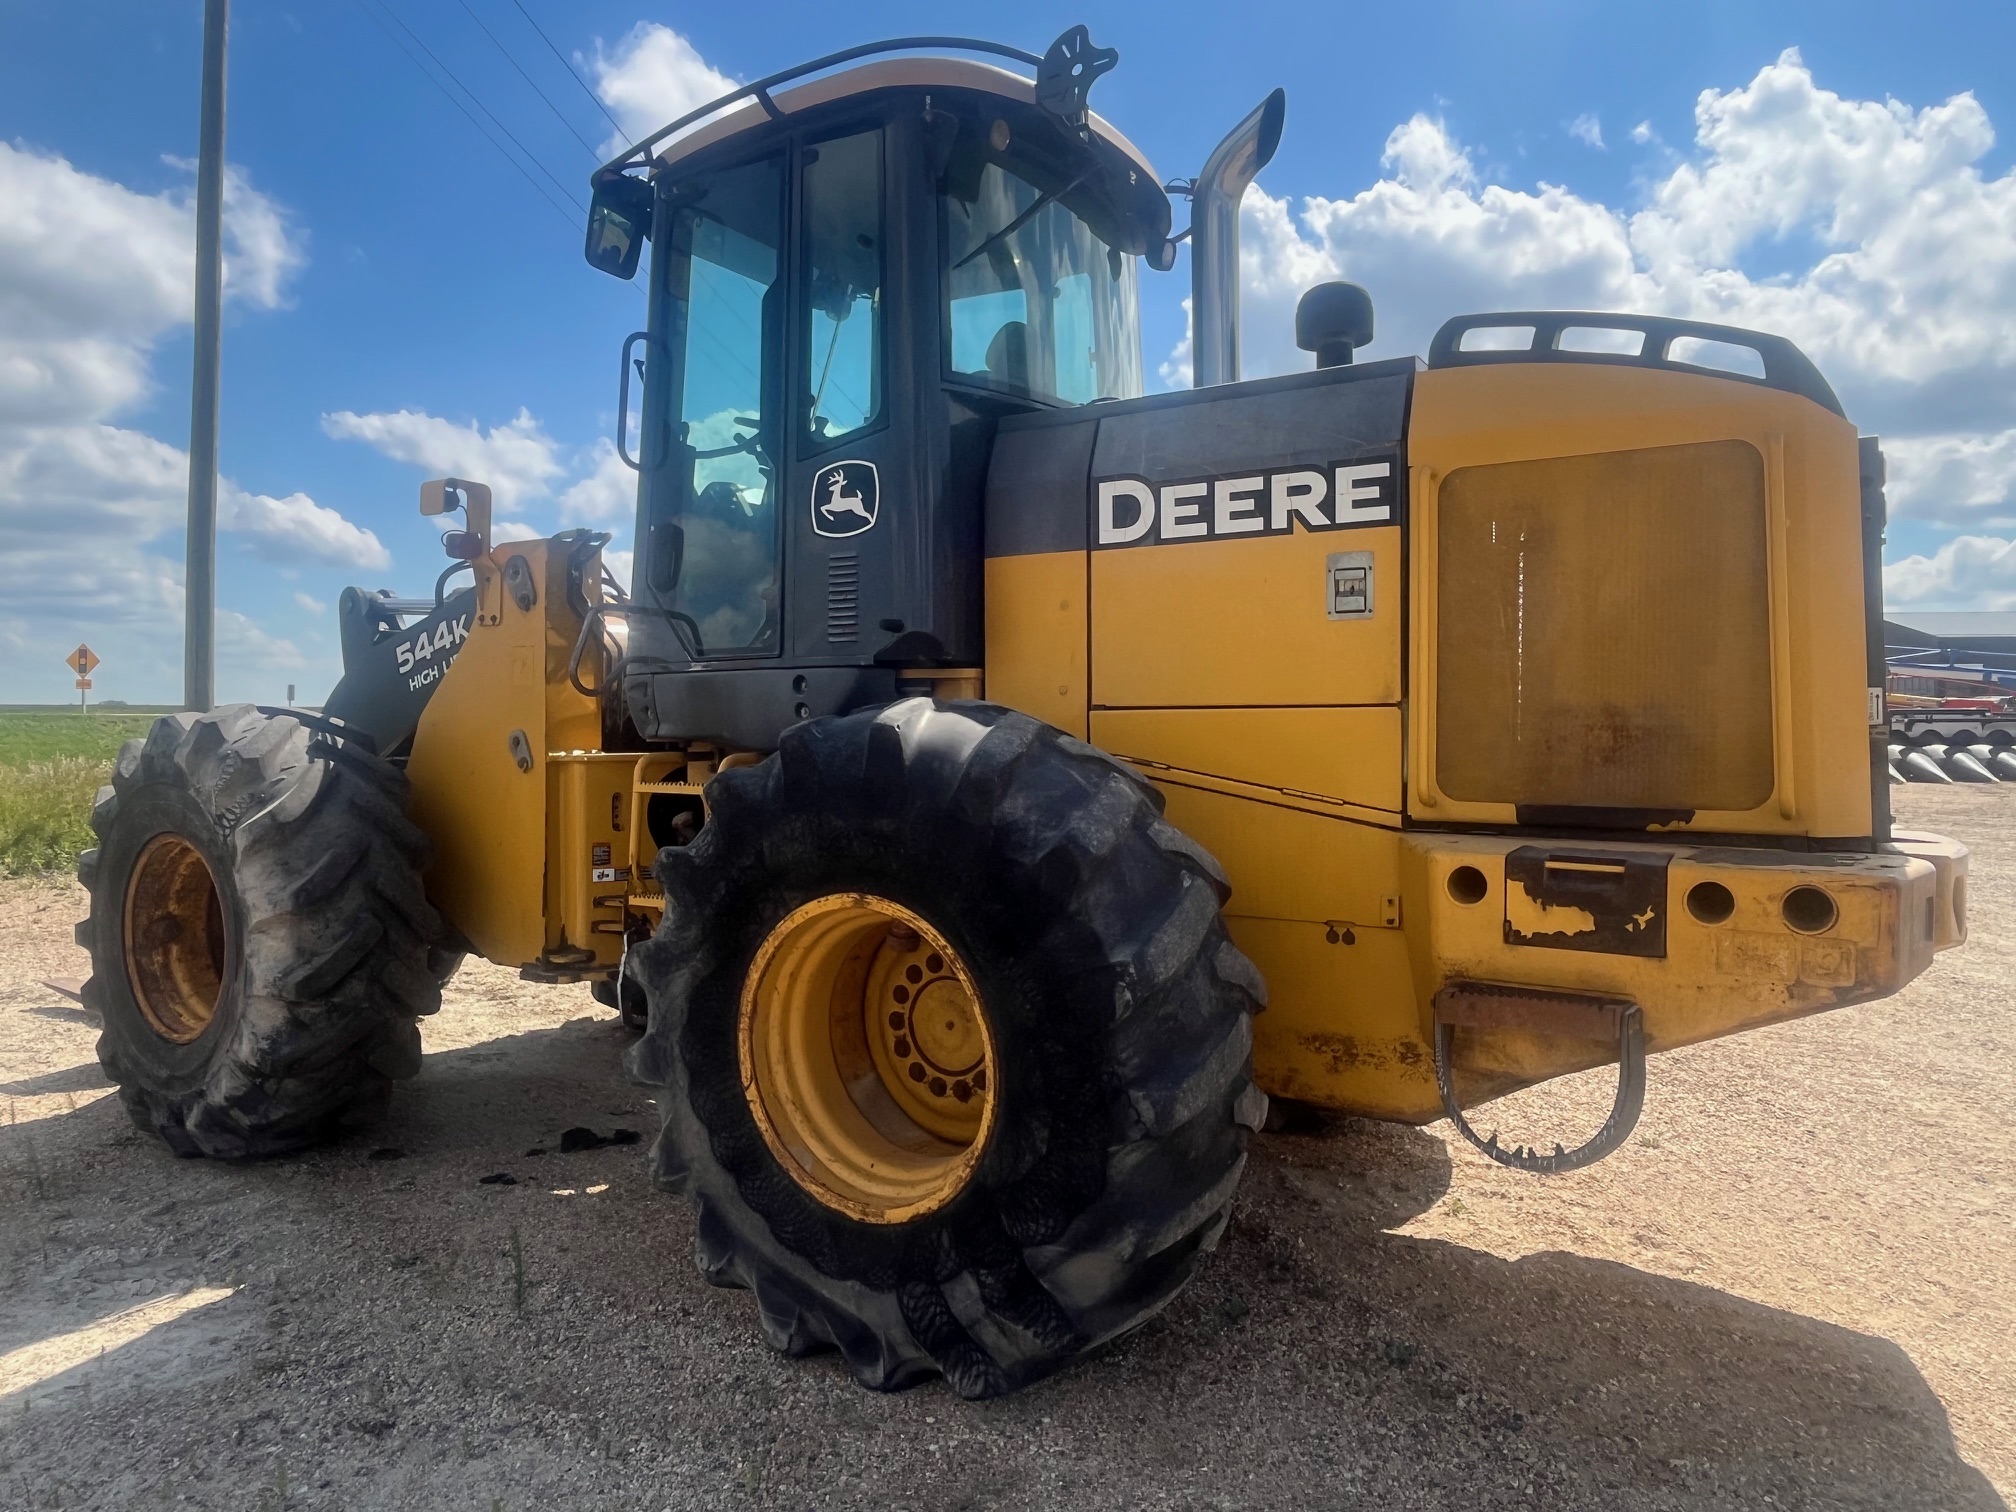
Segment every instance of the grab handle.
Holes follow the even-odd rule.
[[[649,337],[647,331],[638,331],[630,334],[623,344],[619,367],[619,399],[615,443],[619,458],[633,470],[642,471],[641,462],[630,455],[627,446],[627,428],[632,350],[636,343]]]

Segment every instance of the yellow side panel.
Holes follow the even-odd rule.
[[[1146,707],[1382,704],[1400,700],[1401,532],[1397,525],[1370,528],[1183,542],[1095,551],[1091,556],[1094,704],[1103,707]],[[1330,553],[1371,551],[1373,614],[1364,620],[1327,617]]]
[[[1420,1036],[1406,939],[1399,930],[1356,928],[1352,943],[1331,942],[1323,925],[1231,916],[1227,919],[1232,940],[1259,966],[1267,984],[1270,1004],[1254,1021],[1254,1078],[1264,1092],[1376,1117],[1419,1123],[1441,1116],[1430,1051]]]
[[[1168,821],[1204,846],[1226,870],[1232,889],[1227,915],[1377,926],[1384,915],[1386,899],[1399,895],[1399,835],[1396,831],[1194,787],[1157,773],[1151,774],[1166,800]]]
[[[594,949],[599,959],[615,960],[621,952],[625,894],[631,890],[630,837],[623,826],[638,758],[634,752],[555,755],[550,762],[551,819],[548,838],[548,890],[555,900],[546,944]]]
[[[985,696],[1083,739],[1087,738],[1088,672],[1087,557],[1082,551],[987,558],[985,565]]]
[[[537,619],[512,609],[502,624],[473,623],[468,640],[422,713],[406,773],[413,787],[408,810],[433,843],[433,858],[425,877],[431,901],[484,958],[514,967],[536,959],[544,945],[543,889],[546,840],[542,628]],[[509,745],[512,730],[523,730],[533,757],[532,771],[521,771]]]
[[[1758,458],[1764,490],[1763,548],[1772,747],[1769,791],[1745,807],[1756,785],[1747,770],[1709,792],[1728,809],[1698,803],[1689,827],[1730,832],[1858,836],[1870,831],[1858,469],[1854,427],[1805,399],[1736,380],[1606,365],[1507,364],[1430,370],[1416,379],[1409,434],[1412,510],[1410,814],[1433,821],[1514,823],[1516,801],[1465,797],[1494,758],[1489,751],[1463,752],[1446,768],[1439,753],[1445,740],[1489,745],[1505,726],[1480,724],[1475,704],[1421,696],[1440,688],[1442,647],[1450,634],[1479,634],[1476,605],[1459,605],[1445,624],[1439,532],[1480,523],[1460,498],[1444,501],[1445,486],[1462,490],[1461,470],[1650,449],[1741,442]],[[1656,551],[1676,582],[1661,590],[1661,611],[1684,622],[1686,584],[1704,579],[1692,631],[1700,661],[1712,665],[1735,642],[1756,646],[1754,583],[1705,582],[1709,574],[1753,573],[1742,550],[1639,530],[1624,511],[1604,540],[1610,550]],[[1619,728],[1625,742],[1690,738],[1682,718],[1662,732],[1640,727],[1639,710],[1619,706]],[[1755,697],[1751,651],[1738,645],[1737,666],[1719,670],[1733,699]],[[1594,773],[1618,757],[1593,738],[1560,755]],[[1582,803],[1603,804],[1600,775],[1578,783],[1572,770],[1564,781]],[[1657,688],[1656,667],[1636,675],[1639,688]],[[1736,734],[1743,737],[1755,717],[1743,714]],[[1704,530],[1719,512],[1710,507],[1701,516]],[[1523,510],[1512,509],[1501,523],[1512,526]],[[1674,666],[1681,681],[1700,669]],[[1454,592],[1475,592],[1459,577]],[[1573,614],[1557,621],[1566,636]],[[1602,519],[1594,494],[1585,503]]]
[[[1401,719],[1396,706],[1325,708],[1235,708],[1154,710],[1095,710],[1091,717],[1092,743],[1124,759],[1220,777],[1300,795],[1333,799],[1397,816],[1401,805]]]
[[[1190,786],[1156,773],[1169,821],[1205,846],[1225,868],[1233,890],[1226,911],[1229,932],[1264,974],[1270,1007],[1255,1020],[1255,1078],[1266,1092],[1369,1115],[1421,1121],[1440,1115],[1419,1018],[1405,935],[1383,923],[1401,890],[1399,832]]]
[[[477,564],[479,599],[469,636],[422,713],[406,772],[413,788],[408,811],[432,841],[434,855],[426,876],[429,898],[480,955],[502,965],[531,964],[560,939],[563,925],[557,899],[549,910],[547,891],[549,753],[599,745],[599,711],[569,686],[564,673],[581,620],[567,604],[564,553],[550,551],[545,540],[502,545]],[[537,595],[531,609],[522,609],[502,585],[502,565],[515,555],[527,558]],[[519,734],[531,769],[522,771],[512,737]],[[592,662],[585,674],[601,675]]]

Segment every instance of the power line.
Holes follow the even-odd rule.
[[[354,0],[358,6],[413,63],[416,68],[460,110],[476,129],[572,228],[578,222],[496,139],[453,93],[432,74],[419,59],[363,0]]]
[[[601,99],[573,67],[570,61],[559,50],[527,10],[521,0],[513,0],[514,4],[553,54],[567,70],[619,134],[624,132],[622,125],[611,113]]]
[[[552,113],[578,142],[599,162],[602,155],[579,133],[497,37],[466,0],[458,1],[498,50],[545,104]]]
[[[585,213],[585,209],[564,184],[485,106],[480,98],[414,33],[391,7],[388,0],[377,1],[401,28],[470,99],[520,151],[575,207],[577,213]]]

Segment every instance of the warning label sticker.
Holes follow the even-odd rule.
[[[591,881],[597,883],[628,882],[630,875],[629,867],[597,866],[591,870]],[[606,847],[601,848],[606,858]]]

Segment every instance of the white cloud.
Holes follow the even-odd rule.
[[[1885,566],[1884,590],[1886,605],[1938,609],[2007,610],[2016,608],[2016,541],[1992,536],[1962,535],[1946,542],[1931,556],[1913,555]]]
[[[1194,371],[1192,358],[1193,330],[1191,325],[1192,299],[1186,295],[1180,302],[1184,323],[1184,333],[1166,359],[1159,364],[1158,372],[1162,382],[1170,388],[1190,387],[1194,381]],[[1242,239],[1242,274],[1250,282],[1255,261]],[[1246,336],[1247,326],[1242,305],[1242,338]],[[1261,192],[1256,190],[1249,193],[1248,204]]]
[[[373,532],[353,524],[336,511],[318,504],[301,492],[280,499],[232,488],[220,498],[220,528],[246,534],[251,551],[266,560],[280,562],[309,561],[329,565],[381,570],[391,567],[390,555]]]
[[[26,552],[56,547],[74,554],[78,541],[92,542],[91,563],[101,563],[133,541],[149,541],[180,524],[187,505],[187,454],[140,432],[104,424],[10,427],[0,420],[0,572]]]
[[[613,444],[605,437],[597,440],[591,452],[593,465],[589,473],[564,491],[559,498],[562,519],[568,523],[609,526],[621,531],[634,522],[638,493],[637,473],[624,463]]]
[[[1889,483],[1885,491],[1893,516],[1911,517],[1955,525],[1997,514],[2016,514],[2016,427],[1986,434],[1899,436],[1886,439],[1884,446]]]
[[[474,421],[465,426],[419,411],[401,409],[395,412],[359,414],[344,410],[322,416],[322,429],[333,438],[362,440],[390,458],[422,467],[432,476],[452,476],[491,486],[496,506],[502,511],[547,494],[551,482],[564,473],[556,444],[527,410],[522,410],[510,421],[486,431]]]
[[[1570,136],[1597,150],[1607,150],[1603,137],[1599,117],[1593,113],[1585,113],[1575,118],[1567,127]]]
[[[1299,212],[1256,187],[1246,196],[1242,244],[1244,340],[1248,376],[1306,367],[1310,359],[1292,348],[1293,308],[1302,291],[1325,279],[1348,277],[1372,290],[1377,309],[1377,354],[1423,350],[1436,325],[1454,313],[1495,308],[1645,308],[1654,288],[1636,271],[1621,217],[1558,186],[1542,185],[1536,194],[1482,183],[1469,156],[1441,122],[1419,114],[1390,133],[1382,159],[1389,175],[1350,199],[1307,198]]]
[[[597,93],[622,124],[623,138],[606,144],[611,155],[672,121],[733,90],[737,82],[709,66],[683,35],[658,23],[640,22],[607,53],[598,42],[596,56],[589,63]]]
[[[1635,210],[1607,205],[1544,181],[1527,190],[1489,181],[1444,122],[1418,114],[1390,134],[1381,179],[1347,197],[1276,198],[1255,187],[1245,203],[1242,267],[1247,375],[1306,368],[1310,358],[1292,348],[1293,304],[1312,283],[1343,277],[1364,284],[1376,298],[1378,338],[1368,357],[1424,351],[1436,326],[1455,313],[1518,308],[1606,309],[1678,315],[1788,335],[1819,363],[1864,431],[1884,435],[1898,515],[1971,527],[2015,524],[2016,506],[2016,170],[1990,177],[1979,166],[1995,140],[1987,113],[1970,93],[1927,107],[1845,98],[1818,85],[1796,51],[1788,51],[1741,87],[1698,96],[1692,151],[1670,156]],[[1896,579],[1916,594],[1924,582],[1988,584],[1989,536],[1980,535]],[[1812,249],[1792,272],[1751,273],[1760,251],[1782,263],[1785,248]],[[1188,379],[1187,345],[1178,345],[1162,369],[1166,381]],[[1631,133],[1638,143],[1658,141],[1648,121]]]
[[[292,595],[294,602],[303,610],[314,615],[327,615],[330,605],[304,592],[297,590]]]
[[[217,660],[221,671],[227,668],[244,671],[271,672],[299,671],[309,664],[293,641],[273,635],[244,614],[221,607],[216,614]]]
[[[449,475],[491,484],[497,508],[490,535],[497,542],[537,539],[552,532],[550,500],[557,504],[560,523],[609,529],[619,544],[627,544],[636,501],[636,476],[605,437],[571,459],[530,412],[523,409],[509,422],[486,429],[474,422],[464,425],[418,411],[365,414],[342,411],[322,416],[323,429],[334,438],[362,440],[390,458],[424,467],[431,475]],[[696,423],[696,439],[705,444],[709,427],[722,414]],[[308,521],[297,522],[305,536]]]
[[[612,548],[605,549],[603,556],[604,565],[627,593],[634,570],[634,553],[630,550],[620,550]]]
[[[195,223],[188,183],[151,196],[82,170],[59,156],[0,141],[0,641],[10,650],[4,680],[13,697],[46,696],[62,687],[58,656],[84,638],[105,657],[104,689],[142,701],[180,689],[181,544],[187,489],[187,457],[178,447],[116,423],[120,413],[150,396],[155,348],[192,319]],[[267,560],[365,564],[385,557],[376,539],[298,492],[282,498],[248,494],[226,479],[220,485],[220,523],[228,535]],[[285,210],[231,168],[225,184],[226,301],[258,310],[280,306],[305,258],[305,237]],[[220,667],[302,664],[298,649],[237,627],[220,611]]]
[[[1631,128],[1630,135],[1632,141],[1639,145],[1645,145],[1656,140],[1657,134],[1648,119],[1639,123]]]
[[[586,474],[559,496],[561,519],[568,525],[585,525],[610,532],[611,541],[603,550],[604,565],[627,590],[633,570],[632,549],[638,492],[637,473],[624,463],[608,438],[599,438],[588,454],[590,466]],[[694,427],[699,444],[711,444],[711,438],[703,435],[713,417],[701,421]]]
[[[1299,213],[1263,192],[1249,195],[1247,288],[1254,347],[1287,366],[1289,320],[1280,306],[1313,277],[1347,276],[1369,285],[1381,305],[1382,333],[1415,342],[1443,316],[1468,309],[1548,303],[1656,311],[1751,325],[1792,336],[1842,382],[1873,392],[1970,369],[2016,370],[2016,173],[1986,179],[1975,164],[1994,141],[1986,114],[1970,94],[1917,111],[1896,102],[1851,101],[1818,87],[1795,51],[1787,53],[1740,90],[1703,92],[1697,105],[1697,154],[1651,186],[1646,207],[1631,215],[1544,182],[1531,191],[1481,183],[1469,155],[1441,122],[1419,115],[1394,130],[1385,147],[1387,177],[1348,199],[1303,199]],[[1795,235],[1811,237],[1821,252],[1799,276],[1752,278],[1738,266],[1744,252]]]
[[[79,170],[63,158],[0,142],[0,382],[0,425],[101,419],[145,396],[151,348],[161,336],[191,319],[194,283],[194,221],[192,197],[186,189],[149,196]],[[303,241],[284,211],[234,169],[227,173],[225,226],[226,298],[264,308],[276,307],[305,257]]]

